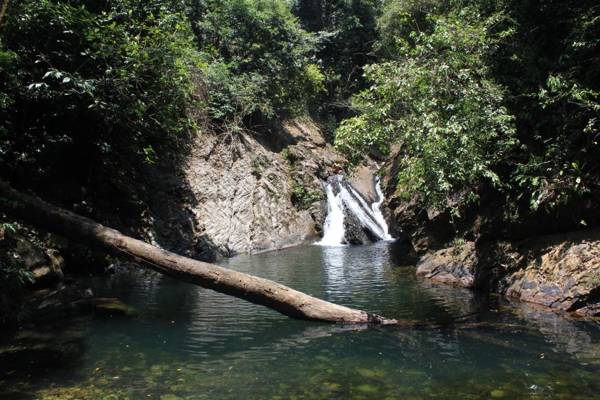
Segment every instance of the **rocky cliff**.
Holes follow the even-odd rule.
[[[277,249],[316,239],[323,219],[321,202],[324,198],[321,182],[344,162],[324,140],[315,125],[308,121],[288,121],[274,137],[244,135],[231,138],[214,135],[199,135],[186,172],[186,178],[196,199],[196,206],[191,209],[197,224],[196,234],[203,240],[202,252],[210,258]]]
[[[342,172],[348,163],[325,139],[318,127],[309,119],[294,119],[282,123],[279,127],[259,132],[216,133],[200,131],[185,139],[187,144],[179,153],[165,152],[158,163],[142,167],[146,169],[137,175],[123,171],[122,175],[107,180],[122,189],[126,196],[106,196],[100,199],[90,198],[72,205],[73,211],[89,216],[130,235],[183,255],[209,261],[242,253],[256,253],[315,241],[320,237],[327,210],[324,182],[331,176]],[[60,246],[43,240],[46,234],[29,227],[31,235],[14,239],[0,233],[0,247],[6,247],[5,254],[18,254],[18,263],[32,278],[33,283],[28,289],[49,291],[54,302],[78,302],[86,290],[64,284],[73,281],[72,275],[92,271],[110,271],[116,260],[57,237]],[[374,199],[373,178],[374,164],[362,165],[352,177],[352,182],[366,199]],[[0,314],[10,314],[21,306],[21,300],[8,304],[8,297],[0,295]],[[0,215],[0,223],[7,217]]]

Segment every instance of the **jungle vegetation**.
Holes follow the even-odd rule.
[[[397,159],[396,190],[404,199],[417,198],[421,206],[460,214],[464,207],[478,204],[483,193],[493,191],[515,215],[573,207],[598,197],[600,178],[600,6],[594,0],[320,0],[2,0],[0,23],[0,177],[20,189],[28,189],[92,217],[114,197],[138,201],[139,178],[153,165],[176,162],[185,152],[193,133],[210,131],[230,138],[243,132],[266,135],[285,118],[310,114],[331,133],[330,140],[354,162],[369,153]],[[591,222],[581,218],[581,226]]]

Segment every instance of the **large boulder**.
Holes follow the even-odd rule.
[[[417,270],[417,275],[425,277],[436,283],[446,283],[470,288],[474,286],[477,264],[477,258],[474,242],[467,242],[450,248],[443,249],[427,254],[420,259]]]
[[[532,243],[527,244],[526,255],[520,269],[513,273],[508,274],[501,282],[501,290],[509,296],[524,301],[545,305],[556,309],[575,312],[580,315],[593,316],[600,316],[600,231],[594,232],[579,232],[542,238]]]

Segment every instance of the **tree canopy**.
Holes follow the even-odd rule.
[[[387,1],[378,20],[378,40],[374,47],[378,60],[365,68],[369,86],[352,99],[359,115],[342,122],[335,138],[338,147],[354,158],[374,149],[389,154],[394,144],[401,147],[400,166],[397,178],[398,190],[407,196],[418,195],[423,205],[441,209],[476,202],[481,186],[492,186],[518,208],[548,211],[585,197],[598,190],[600,93],[598,58],[600,9],[594,2],[478,1]]]
[[[179,153],[193,129],[235,134],[245,130],[266,131],[280,119],[309,113],[336,133],[336,144],[354,160],[371,151],[390,153],[392,149],[401,148],[398,190],[408,196],[418,194],[424,205],[447,209],[449,197],[461,192],[462,205],[477,202],[480,187],[492,187],[520,208],[549,210],[590,195],[598,189],[600,93],[599,40],[600,9],[594,1],[430,0],[255,0],[111,0],[25,0],[9,3],[0,28],[0,167],[10,181],[46,182],[59,179],[89,192],[106,186],[106,176],[132,178],[144,167]]]

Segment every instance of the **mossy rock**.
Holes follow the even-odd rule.
[[[367,384],[363,384],[352,388],[356,391],[363,394],[375,394],[379,392],[381,390],[375,385]]]
[[[133,317],[137,315],[137,312],[134,308],[127,305],[118,299],[114,298],[95,298],[93,304],[96,315],[105,316],[110,316]]]
[[[386,375],[385,371],[377,369],[362,368],[358,368],[360,369],[357,369],[357,373],[362,377],[367,378],[380,378],[385,376]]]

